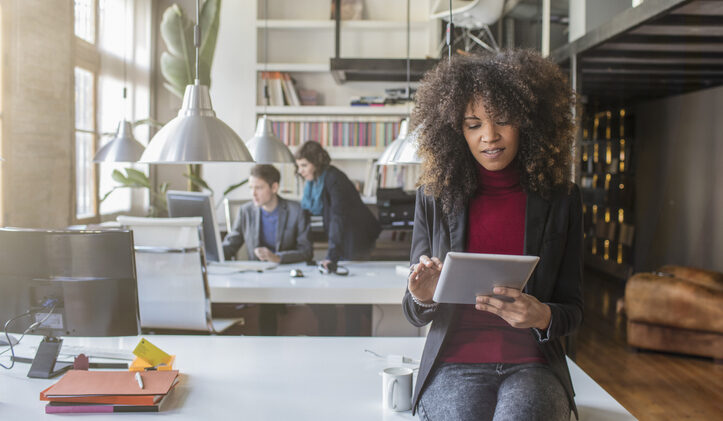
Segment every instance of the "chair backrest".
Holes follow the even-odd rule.
[[[496,22],[500,17],[503,11],[505,0],[452,0],[452,9],[453,21],[456,27],[475,28],[479,28],[485,25],[490,25]],[[445,0],[437,0],[432,9],[433,11],[429,18],[435,19],[440,18],[445,20],[449,20],[449,2]]]
[[[203,244],[202,217],[176,218],[145,218],[120,216],[116,219],[123,226],[133,230],[138,284],[138,296],[141,324],[141,328],[174,329],[195,330],[213,332],[211,318],[210,297]]]
[[[238,216],[238,212],[241,206],[249,201],[248,199],[234,199],[224,198],[224,209],[225,213],[226,225],[227,232],[231,231],[236,217]]]

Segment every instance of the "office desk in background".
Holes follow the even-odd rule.
[[[176,363],[182,377],[181,382],[168,398],[162,414],[85,414],[79,417],[86,421],[113,420],[126,416],[138,421],[167,416],[174,420],[222,420],[229,419],[262,420],[334,421],[405,420],[417,419],[408,412],[398,413],[382,410],[382,382],[378,373],[385,367],[398,366],[378,359],[363,350],[368,349],[384,355],[395,354],[420,359],[425,338],[253,337],[195,336],[146,336],[152,343],[177,356]],[[0,419],[30,421],[63,416],[44,415],[44,402],[39,401],[39,393],[57,380],[27,379],[28,364],[17,364],[12,371],[0,370]],[[569,360],[581,421],[635,420],[628,412],[578,367]],[[81,344],[94,347],[121,347],[131,349],[138,343],[139,337],[119,338],[66,338],[69,344]],[[21,356],[29,355],[28,347],[41,341],[39,336],[26,336],[18,349]]]
[[[284,265],[262,272],[233,272],[233,269],[213,267],[208,269],[212,303],[303,304],[373,304],[372,321],[372,336],[423,336],[427,330],[413,327],[403,315],[401,303],[406,287],[406,269],[409,265],[407,261],[367,261],[365,262],[340,262],[341,265],[349,269],[349,275],[321,274],[315,266],[308,266],[304,263]],[[305,276],[297,278],[289,276],[290,269],[300,269]],[[405,269],[397,273],[397,267]]]

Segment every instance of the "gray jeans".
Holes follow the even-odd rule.
[[[418,409],[419,418],[424,421],[469,420],[519,420],[570,421],[570,409],[567,397],[562,385],[546,364],[536,363],[514,364],[489,363],[477,364],[454,363],[442,363],[432,374],[419,402]]]

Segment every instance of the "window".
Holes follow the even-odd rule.
[[[76,66],[75,71],[75,123],[76,201],[76,218],[80,220],[94,217],[96,213],[95,198],[95,177],[91,160],[95,152],[95,145],[96,133],[94,113],[95,109],[95,78],[92,72]]]
[[[80,38],[89,43],[94,44],[96,30],[95,26],[96,18],[95,12],[96,8],[96,0],[74,0],[74,15],[75,19],[74,24],[74,30],[76,37]]]
[[[128,189],[116,190],[101,203],[100,200],[118,184],[112,179],[112,171],[130,167],[128,163],[110,163],[96,164],[91,161],[99,148],[114,137],[119,122],[123,119],[130,121],[148,118],[150,111],[150,88],[151,2],[137,2],[133,0],[75,0],[76,68],[76,105],[75,166],[76,188],[76,217],[79,222],[87,222],[100,216],[130,211],[135,202],[140,208],[146,205],[147,192],[133,192]],[[134,129],[135,138],[143,144],[147,143],[149,130],[147,126]],[[132,164],[135,169],[147,171],[147,165]],[[127,99],[123,100],[123,87],[127,86]]]

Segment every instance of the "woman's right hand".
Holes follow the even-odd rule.
[[[442,262],[436,257],[429,258],[425,255],[421,255],[418,264],[414,264],[414,268],[408,279],[408,288],[411,294],[420,301],[426,304],[433,304],[433,297],[442,269]]]

